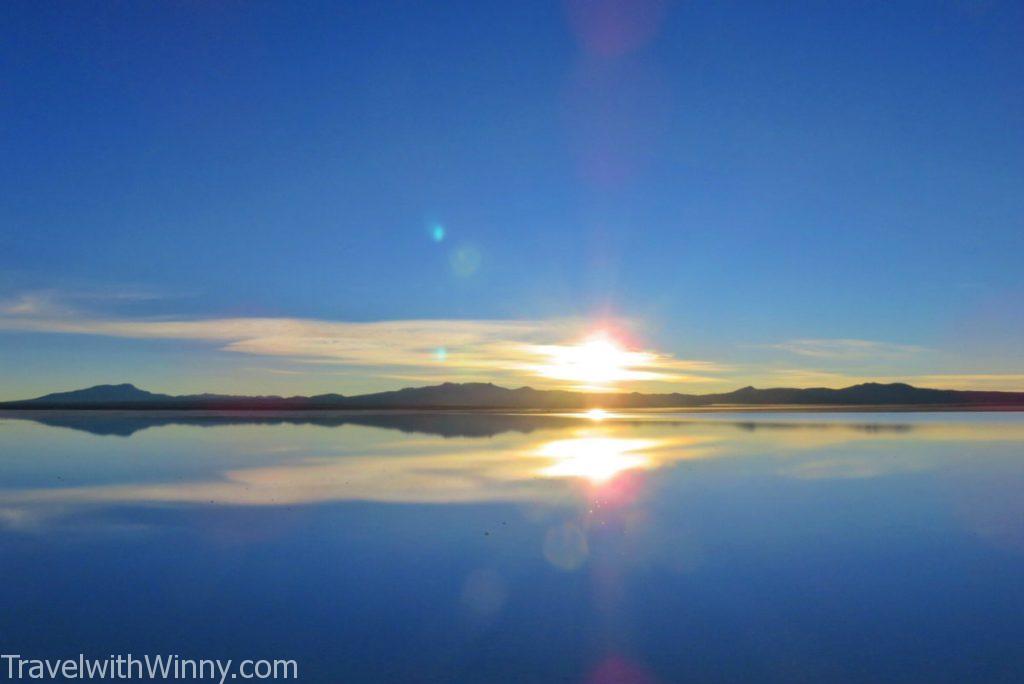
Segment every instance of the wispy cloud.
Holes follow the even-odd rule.
[[[845,360],[883,359],[903,358],[929,351],[927,348],[917,346],[859,339],[795,339],[767,346],[771,348],[801,356],[822,359]]]
[[[450,320],[443,319],[358,322],[289,318],[136,319],[98,317],[61,307],[55,299],[22,299],[0,308],[0,330],[90,335],[136,339],[160,339],[208,342],[225,352],[277,358],[303,364],[324,364],[371,369],[380,374],[413,377],[501,379],[527,382],[537,379],[542,386],[579,386],[586,379],[557,373],[556,360],[580,355],[575,344],[589,332],[586,322],[568,319],[546,320]],[[617,365],[609,384],[634,381],[653,382],[705,382],[706,374],[719,372],[723,368],[711,362],[684,360],[653,350],[618,350],[611,360]],[[584,371],[588,360],[584,352],[581,357]]]
[[[75,315],[81,305],[94,306],[101,303],[114,304],[155,300],[164,298],[150,291],[137,288],[120,288],[116,290],[109,289],[83,288],[70,292],[51,288],[22,292],[7,298],[0,299],[0,315],[12,316],[63,317]]]
[[[795,357],[782,366],[768,358],[731,366],[708,360],[684,359],[648,347],[607,348],[591,322],[577,319],[520,320],[459,320],[433,319],[360,322],[294,318],[243,317],[221,318],[138,318],[97,314],[91,307],[107,307],[113,299],[102,294],[64,295],[54,290],[31,292],[0,301],[0,330],[148,340],[177,340],[202,343],[225,353],[258,359],[265,377],[339,375],[358,382],[433,383],[449,380],[485,381],[550,388],[601,390],[618,389],[704,391],[730,390],[741,385],[806,387],[813,386],[842,387],[868,381],[901,382],[935,388],[1024,390],[1024,373],[956,372],[955,360],[923,347],[859,339],[797,339],[759,347]],[[632,328],[627,320],[606,324],[615,332]],[[150,295],[131,292],[123,296],[133,300]]]
[[[55,296],[49,291],[35,291],[37,292],[22,293],[14,297],[0,301],[0,315],[9,316],[55,316],[70,313],[69,309],[57,303]]]
[[[800,387],[824,387],[839,388],[867,382],[893,383],[898,382],[925,388],[1006,391],[1024,391],[1024,374],[1014,373],[918,373],[896,374],[889,372],[877,374],[861,374],[815,369],[791,367],[766,370],[751,370],[751,381],[763,387],[771,386]]]

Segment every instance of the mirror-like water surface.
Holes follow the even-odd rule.
[[[619,682],[795,682],[1021,681],[1024,673],[1024,420],[1021,414],[724,413],[551,415],[440,413],[257,415],[129,413],[0,415],[0,651],[40,657],[166,652],[195,658],[295,658],[302,681]]]

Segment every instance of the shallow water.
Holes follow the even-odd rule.
[[[907,682],[1022,681],[1024,671],[1024,415],[1009,413],[779,413],[552,415],[437,413],[283,415],[118,414],[6,414],[0,423],[0,651],[41,658],[168,653],[197,658],[285,658],[298,660],[301,681],[618,682]]]

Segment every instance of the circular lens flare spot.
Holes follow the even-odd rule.
[[[471,246],[464,245],[452,252],[449,258],[450,264],[453,271],[456,276],[465,278],[473,275],[480,268],[482,260],[482,256],[478,249]]]
[[[543,544],[543,553],[548,562],[557,568],[567,571],[576,570],[584,564],[589,554],[589,548],[586,536],[582,530],[575,524],[570,521],[550,528],[547,532]]]

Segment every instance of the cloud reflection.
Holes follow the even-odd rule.
[[[478,431],[466,429],[465,422],[492,420],[494,416],[457,416],[467,438],[451,439],[446,431],[408,436],[395,431],[409,428],[397,414],[394,429],[347,424],[333,429],[313,424],[287,427],[228,425],[204,430],[188,424],[153,431],[122,453],[123,462],[107,484],[95,484],[95,474],[76,482],[70,477],[59,484],[12,486],[0,490],[0,526],[27,529],[46,512],[70,513],[76,506],[121,503],[256,506],[300,505],[342,501],[431,504],[516,502],[531,506],[565,506],[585,509],[604,499],[612,501],[625,486],[630,501],[642,499],[642,489],[682,471],[676,466],[732,459],[731,474],[753,472],[791,479],[869,478],[936,468],[948,463],[958,445],[1024,441],[1024,424],[1014,421],[979,423],[920,419],[912,426],[900,423],[873,424],[849,417],[794,422],[764,417],[739,420],[619,413],[594,421],[585,413],[518,417],[500,433],[494,426]],[[208,450],[203,469],[182,480],[174,476],[176,455],[198,447]],[[8,434],[37,440],[37,453],[59,443],[51,427],[37,426]],[[167,459],[150,463],[152,474],[136,459],[140,449]],[[231,453],[231,449],[262,449],[262,453]],[[937,452],[942,443],[952,448]]]

